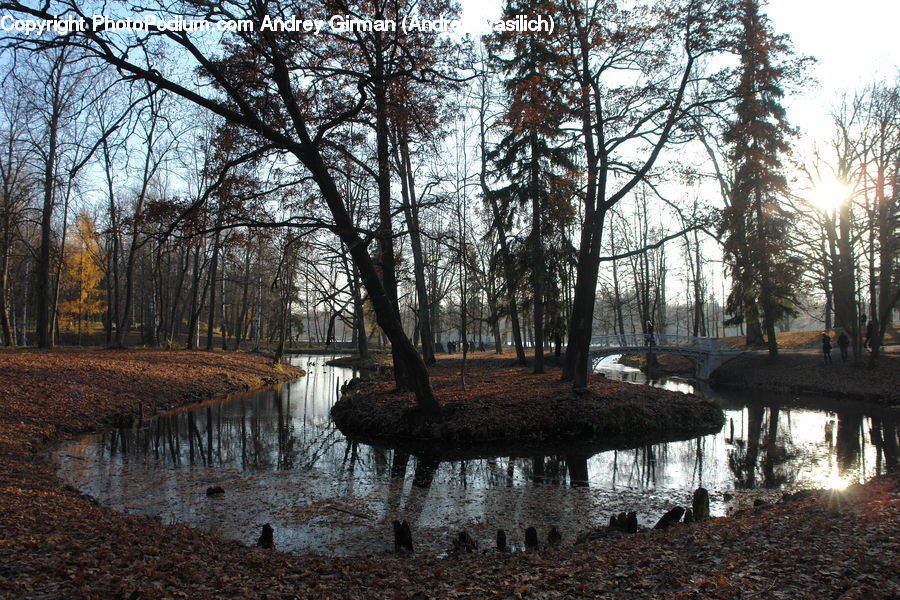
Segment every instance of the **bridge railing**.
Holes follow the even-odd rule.
[[[672,347],[677,346],[686,347],[697,350],[712,351],[728,351],[730,348],[719,345],[717,338],[707,337],[698,337],[665,333],[658,333],[650,334],[637,333],[633,334],[596,336],[591,337],[591,347],[640,347],[663,346]]]

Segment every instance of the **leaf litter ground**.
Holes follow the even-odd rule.
[[[896,475],[882,477],[840,493],[763,506],[726,519],[627,536],[603,536],[582,545],[523,553],[477,553],[445,557],[380,555],[345,558],[302,557],[250,547],[181,525],[167,526],[148,518],[121,514],[100,506],[57,481],[46,458],[34,452],[47,442],[68,434],[90,430],[139,414],[138,401],[147,412],[280,379],[291,374],[273,371],[262,356],[138,351],[123,354],[110,352],[10,353],[2,354],[0,434],[0,593],[7,597],[191,597],[456,598],[894,598],[900,596],[898,517],[900,513],[900,481]]]

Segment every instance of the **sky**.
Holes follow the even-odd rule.
[[[818,80],[818,85],[789,101],[789,119],[805,133],[815,138],[819,126],[828,127],[828,115],[831,105],[840,93],[858,89],[873,81],[896,78],[900,69],[900,40],[897,35],[897,28],[900,23],[900,2],[891,0],[771,0],[767,10],[776,32],[789,34],[798,53],[812,56],[818,59],[811,72]]]
[[[828,115],[831,105],[839,93],[859,88],[876,79],[893,79],[900,68],[900,38],[896,32],[900,22],[900,0],[770,0],[765,8],[777,33],[784,33],[790,35],[798,54],[816,57],[817,61],[810,72],[819,82],[806,88],[800,94],[786,101],[790,122],[804,133],[815,137],[828,127]],[[485,18],[499,17],[502,0],[461,0],[463,24],[476,23]]]
[[[800,132],[794,146],[802,163],[814,145],[819,145],[826,141],[832,132],[830,113],[841,93],[855,91],[873,82],[900,77],[900,37],[896,34],[900,21],[900,0],[770,0],[763,6],[776,33],[790,35],[796,54],[816,58],[808,73],[814,80],[784,100],[788,122]],[[459,0],[463,11],[462,18],[464,26],[499,17],[503,0]],[[813,198],[819,191],[830,196],[838,194],[831,182],[814,183],[816,189],[806,191]],[[712,287],[716,295],[724,294],[725,287],[720,273],[714,273]],[[713,256],[718,255],[718,249],[710,242]],[[680,286],[673,293],[682,293]],[[840,194],[847,194],[843,187]]]

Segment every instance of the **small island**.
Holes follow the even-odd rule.
[[[633,447],[636,442],[657,442],[689,438],[718,431],[724,423],[723,413],[712,401],[695,395],[607,379],[601,374],[591,374],[586,392],[575,393],[570,383],[561,381],[558,369],[550,369],[544,374],[533,374],[525,367],[514,365],[510,359],[495,355],[468,360],[463,387],[462,359],[443,357],[430,370],[432,383],[441,409],[438,415],[427,419],[417,409],[413,394],[397,392],[393,381],[382,368],[378,376],[352,380],[345,385],[341,399],[333,407],[331,413],[337,427],[348,437],[391,447],[403,447],[415,452],[440,452],[442,456],[488,456],[504,449],[591,449],[592,453],[606,449]]]

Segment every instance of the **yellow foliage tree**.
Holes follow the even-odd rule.
[[[99,243],[93,219],[87,212],[82,211],[76,218],[74,240],[67,242],[63,288],[64,299],[59,306],[60,323],[66,330],[78,333],[78,343],[81,343],[81,338],[85,323],[95,316],[103,313],[106,307],[103,299],[104,291],[101,286],[103,276],[102,267],[102,249]]]

